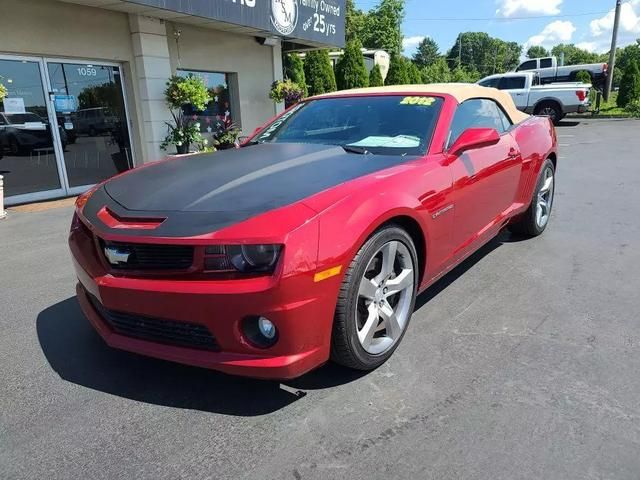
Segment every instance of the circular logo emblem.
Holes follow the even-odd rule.
[[[271,5],[272,13],[271,20],[274,27],[281,35],[290,35],[295,30],[298,19],[298,0],[271,0]]]

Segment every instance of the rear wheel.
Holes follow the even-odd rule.
[[[557,125],[559,121],[563,118],[563,113],[560,107],[557,103],[553,102],[542,102],[534,109],[534,114],[537,115],[549,116],[553,123]]]
[[[411,237],[401,228],[391,225],[378,230],[361,248],[351,263],[346,273],[340,291],[337,304],[332,335],[331,357],[335,362],[354,369],[367,370],[374,369],[386,361],[397,347],[407,328],[414,308],[418,275],[416,250]]]
[[[509,229],[515,233],[533,237],[542,234],[548,224],[550,217],[553,203],[555,188],[555,169],[552,161],[548,158],[543,165],[529,208],[523,215],[519,222],[510,225]]]

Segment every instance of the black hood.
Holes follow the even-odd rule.
[[[365,155],[345,152],[341,147],[309,144],[273,144],[262,144],[210,154],[194,155],[152,165],[111,180],[92,196],[85,209],[85,214],[92,223],[100,220],[89,215],[105,206],[121,217],[159,217],[168,218],[156,230],[127,231],[127,234],[174,236],[188,236],[211,232],[276,208],[288,205],[339,184],[407,161],[416,157]]]

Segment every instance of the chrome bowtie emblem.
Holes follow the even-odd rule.
[[[108,260],[110,264],[115,265],[122,264],[126,264],[130,256],[130,252],[125,250],[114,247],[105,247],[104,250],[105,255]]]

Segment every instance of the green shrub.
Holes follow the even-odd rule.
[[[296,53],[284,55],[283,70],[284,78],[290,80],[304,89],[304,96],[307,96],[307,89],[303,62],[300,56]]]
[[[625,112],[629,113],[632,117],[640,118],[640,99],[637,99],[630,101],[625,108]]]
[[[409,82],[412,84],[422,84],[422,78],[421,73],[417,65],[413,62],[407,60]]]
[[[357,38],[347,42],[344,53],[337,63],[335,73],[337,88],[342,90],[365,87],[369,86],[369,77],[368,73],[361,50],[362,46],[361,42]]]
[[[579,82],[591,84],[592,80],[591,76],[588,71],[581,70],[576,73],[575,78],[576,81]]]
[[[617,106],[622,108],[626,107],[629,103],[640,98],[640,72],[638,65],[635,61],[631,61],[626,67],[620,82],[620,85],[618,95],[616,102]]]
[[[374,87],[383,86],[384,82],[380,68],[378,64],[375,64],[369,74],[369,86]]]
[[[395,54],[391,55],[389,70],[385,81],[385,85],[402,85],[409,84],[410,82],[407,64],[406,60],[402,56]]]
[[[309,95],[318,95],[324,93],[335,91],[337,89],[335,76],[327,50],[315,50],[307,53],[304,62],[304,71]]]

